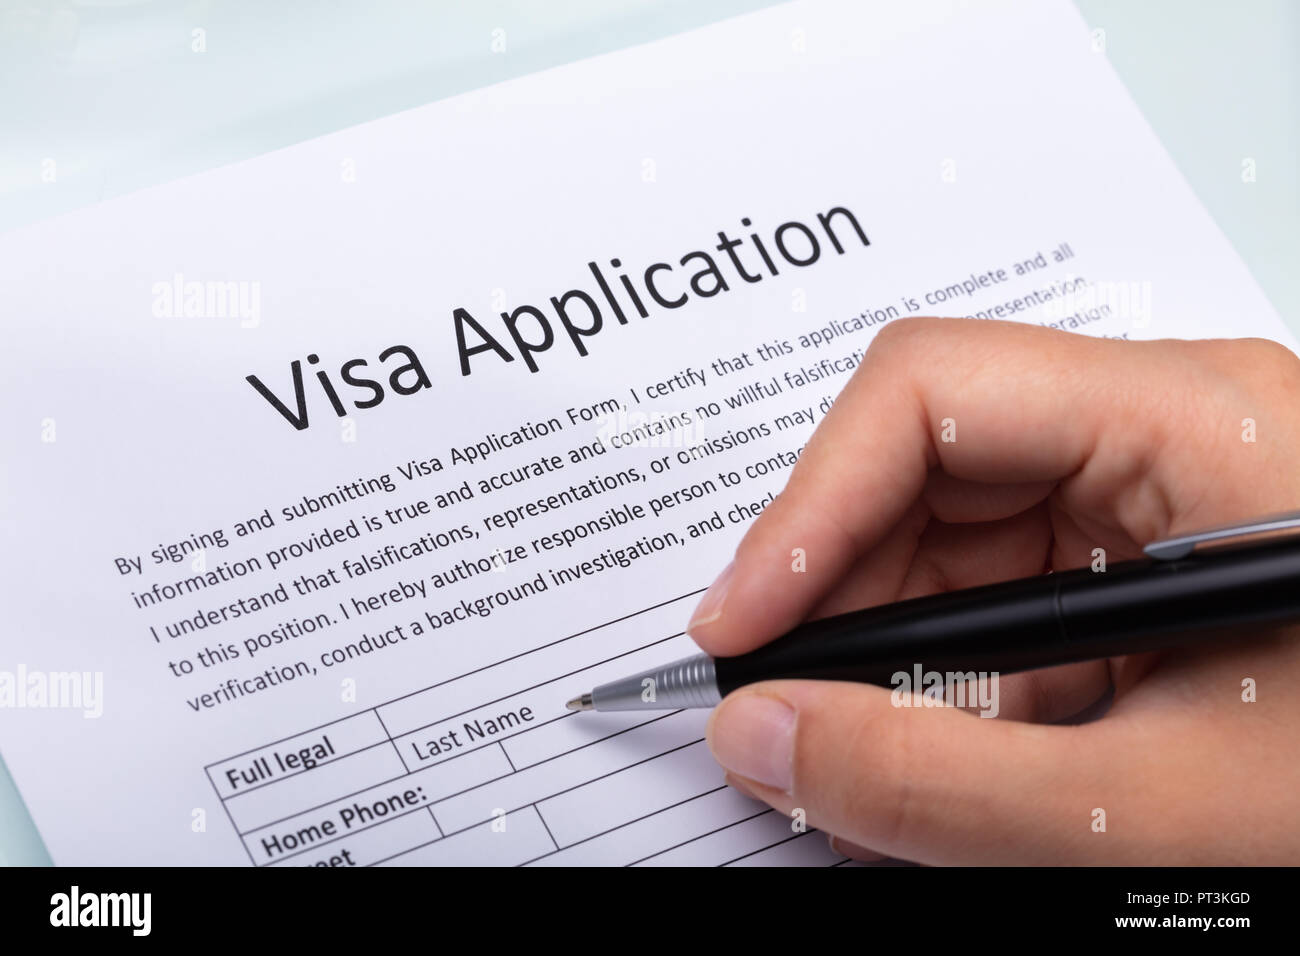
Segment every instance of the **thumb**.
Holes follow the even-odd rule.
[[[982,718],[955,707],[921,706],[919,696],[905,698],[911,706],[896,706],[890,689],[841,682],[775,681],[749,686],[728,696],[713,712],[707,731],[708,744],[719,763],[765,801],[789,816],[802,808],[810,825],[891,857],[929,864],[1017,864],[1083,862],[1096,857],[1101,847],[1092,826],[1094,808],[1109,806],[1104,790],[1115,778],[1115,758],[1099,725],[1048,726]]]

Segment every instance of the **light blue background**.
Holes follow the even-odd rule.
[[[409,0],[0,0],[0,231],[151,185],[206,170],[473,88],[657,38],[772,4],[763,0],[530,0],[420,3]],[[1234,244],[1290,327],[1300,336],[1300,6],[1287,0],[1076,0],[1090,27],[1103,30],[1106,53],[1200,198]],[[46,864],[50,860],[7,773],[0,766],[0,863]],[[206,53],[191,50],[193,29],[205,29]],[[1243,160],[1255,161],[1256,182],[1242,182]],[[492,52],[494,30],[504,30],[505,52]],[[41,180],[45,160],[55,163],[55,182]]]

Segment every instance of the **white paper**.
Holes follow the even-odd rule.
[[[1043,289],[1074,293],[1007,316],[1038,323],[1092,315],[1079,332],[1141,338],[1259,335],[1294,342],[1149,130],[1069,4],[795,3],[454,98],[0,237],[0,299],[8,338],[0,414],[4,415],[2,752],[56,862],[88,864],[837,863],[823,838],[727,789],[702,740],[706,713],[567,715],[562,702],[594,684],[692,651],[682,631],[699,592],[724,564],[748,520],[782,486],[791,461],[882,321],[893,315],[984,313]],[[339,367],[400,344],[415,351],[430,384],[403,396],[387,383],[401,356],[382,363],[383,402],[357,409],[374,391],[342,385]],[[530,304],[548,316],[556,339],[531,373],[500,315]],[[702,264],[696,249],[716,257],[729,289],[670,309],[644,298],[647,265],[670,302]],[[592,481],[633,472],[644,479],[496,528],[484,521]],[[579,355],[548,300],[584,289],[605,313]],[[514,355],[478,351],[462,375],[453,313],[463,308]],[[142,607],[137,596],[253,559],[262,569]],[[821,251],[807,267],[779,258],[773,235],[787,221],[808,225]],[[646,517],[550,550],[533,543],[632,506]],[[451,451],[552,418],[560,426],[465,464]],[[283,508],[385,474],[393,484],[286,521]],[[298,430],[245,380],[253,374],[297,416],[289,368],[300,361],[309,426]],[[615,436],[659,413],[692,420],[654,443],[613,448]],[[350,579],[344,565],[422,540],[429,550]],[[524,556],[440,589],[433,577],[515,548]],[[158,563],[151,551],[220,530],[229,544]],[[480,616],[462,605],[539,579],[548,587]],[[249,656],[249,641],[308,618],[322,625]],[[718,231],[745,241],[736,251],[758,282],[743,281],[718,247]],[[237,617],[231,609],[281,585],[290,599]],[[532,464],[535,475],[484,494],[478,481]],[[617,322],[587,263],[601,267],[628,321]],[[670,542],[621,568],[602,552]],[[276,526],[238,538],[235,524],[270,510]],[[358,536],[307,552],[302,542],[350,526]],[[313,373],[326,369],[347,413],[338,418]],[[553,574],[596,559],[612,565],[563,584]],[[166,628],[204,612],[218,622],[171,638]],[[643,319],[615,279],[622,272],[642,290]],[[469,481],[475,497],[440,509],[435,501]],[[341,582],[300,596],[292,584],[333,575]],[[436,458],[443,470],[406,479],[399,469]],[[721,377],[713,362],[745,356],[753,364]],[[416,635],[413,623],[444,612],[451,622]],[[811,250],[791,226],[786,249],[801,259]],[[764,267],[749,233],[758,233],[780,274]],[[391,643],[349,659],[365,635]],[[604,453],[572,462],[571,451],[600,442]],[[615,415],[568,418],[612,400]],[[1013,266],[1042,254],[1041,267],[1021,277]],[[521,318],[521,335],[540,342],[541,328]],[[383,512],[414,509],[399,525]],[[577,325],[591,321],[572,297]]]

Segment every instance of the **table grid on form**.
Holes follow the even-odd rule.
[[[827,865],[843,862],[820,837],[726,786],[702,739],[707,711],[571,714],[562,703],[580,689],[693,652],[694,646],[678,628],[685,605],[697,590],[205,767],[253,865],[572,864],[614,863],[628,865],[805,863]],[[537,673],[556,675],[537,683]]]

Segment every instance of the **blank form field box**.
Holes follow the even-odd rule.
[[[690,740],[703,738],[707,722],[707,712],[685,712],[645,711],[571,714],[565,719],[541,726],[529,732],[504,741],[503,745],[513,765],[520,770],[574,751],[603,747],[618,748],[621,738],[633,736],[663,752]]]
[[[594,835],[537,861],[535,865],[549,866],[632,865],[704,838],[763,812],[767,806],[757,804],[729,786],[722,786]],[[716,860],[728,859],[736,855],[735,850]],[[754,846],[766,846],[769,840]]]
[[[461,715],[511,701],[530,706],[542,721],[565,713],[564,702],[576,692],[588,690],[592,684],[614,679],[695,651],[695,645],[679,631],[685,611],[677,602],[668,602],[674,606],[652,609],[572,635],[382,704],[377,710],[391,736],[401,738],[435,724],[449,722]]]
[[[723,774],[702,741],[602,778],[548,800],[539,802],[538,807],[559,844],[563,847],[635,820],[687,799],[724,783]]]
[[[475,866],[510,866],[522,864],[555,850],[555,844],[533,806],[528,807],[501,816],[389,860],[382,865],[399,866],[437,866],[452,865]]]
[[[732,824],[701,835],[696,839],[685,841],[638,861],[638,865],[657,866],[720,866],[750,853],[759,852],[796,836],[791,819],[760,803],[737,794],[737,798],[745,803],[747,812]]]

